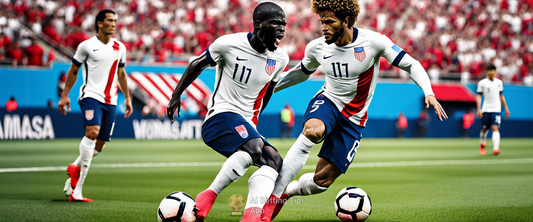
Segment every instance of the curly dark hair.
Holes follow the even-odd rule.
[[[311,9],[314,13],[318,14],[323,11],[328,10],[333,12],[337,18],[338,18],[342,21],[346,17],[350,18],[349,19],[348,27],[352,27],[357,20],[358,15],[360,11],[360,7],[358,1],[359,0],[311,0]]]

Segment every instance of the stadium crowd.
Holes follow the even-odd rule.
[[[54,47],[63,47],[72,53],[80,42],[95,35],[94,17],[100,9],[111,8],[119,15],[116,35],[128,48],[129,62],[188,62],[187,57],[200,54],[219,36],[229,33],[251,31],[253,26],[250,12],[260,1],[236,0],[14,0],[0,0],[0,60],[8,60],[20,65],[44,65],[53,60],[54,54],[48,54],[46,62],[42,51],[32,45],[32,39],[35,35],[43,38]],[[391,2],[383,0],[359,0],[362,10],[354,27],[371,29],[386,34],[397,44],[422,63],[433,81],[452,73],[460,73],[462,83],[481,79],[486,66],[491,63],[496,66],[501,79],[507,83],[511,82],[531,84],[533,72],[533,0],[404,0]],[[320,23],[310,9],[308,0],[276,1],[285,9],[288,25],[281,47],[285,49],[293,61],[303,59],[306,43],[322,35]],[[402,78],[403,74],[382,59],[380,69],[387,70]]]

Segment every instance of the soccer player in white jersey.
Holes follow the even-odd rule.
[[[88,198],[84,198],[82,194],[82,187],[88,172],[93,157],[100,153],[104,148],[106,141],[110,141],[115,122],[117,99],[117,83],[125,97],[125,119],[132,114],[132,108],[125,69],[126,55],[126,49],[123,43],[112,37],[115,30],[117,16],[113,11],[105,9],[99,12],[96,17],[95,24],[97,35],[80,43],[72,59],[72,63],[67,74],[65,88],[58,105],[60,112],[65,115],[70,109],[70,101],[68,94],[77,80],[78,69],[82,66],[83,79],[84,83],[80,89],[80,94],[78,102],[82,111],[85,128],[85,134],[79,146],[80,155],[67,169],[70,176],[65,185],[65,191],[70,201],[93,202]],[[71,196],[70,188],[74,189]]]
[[[184,91],[200,74],[208,66],[216,66],[216,74],[215,89],[208,103],[208,111],[202,127],[202,136],[205,143],[213,149],[228,158],[223,165],[218,174],[208,189],[200,193],[196,199],[195,212],[197,221],[204,221],[219,193],[232,182],[243,176],[249,167],[253,164],[260,167],[251,176],[249,180],[249,191],[242,221],[248,222],[261,221],[262,207],[274,188],[274,184],[282,165],[282,159],[277,150],[262,137],[256,129],[257,119],[262,110],[266,106],[280,75],[288,63],[289,59],[287,53],[277,46],[284,35],[286,22],[284,10],[276,4],[271,2],[265,2],[258,5],[253,12],[253,32],[224,35],[215,40],[201,56],[192,61],[186,69],[167,107],[167,116],[174,122],[174,113],[179,110],[181,101],[180,97]]]
[[[486,139],[489,129],[492,129],[493,155],[498,155],[500,152],[499,146],[500,142],[500,135],[499,130],[501,122],[501,106],[503,105],[505,109],[506,119],[508,119],[510,112],[506,103],[505,97],[503,95],[503,82],[499,79],[495,78],[496,72],[495,66],[491,64],[487,67],[486,72],[487,78],[482,79],[478,84],[477,89],[476,103],[478,116],[482,119],[482,128],[480,134],[480,153],[485,156]],[[481,108],[482,97],[483,99],[483,105]]]
[[[433,106],[438,117],[441,121],[447,117],[442,107],[435,98],[433,93],[428,75],[419,62],[410,56],[387,37],[372,31],[353,27],[359,12],[359,5],[357,0],[311,0],[311,9],[319,16],[324,36],[310,42],[306,48],[305,56],[301,63],[288,71],[287,75],[278,82],[275,92],[305,80],[321,65],[326,75],[326,84],[311,101],[305,113],[303,131],[286,155],[274,191],[264,208],[263,221],[271,221],[279,211],[289,197],[295,195],[309,195],[324,192],[339,176],[345,172],[355,157],[367,119],[367,109],[372,99],[378,78],[379,64],[379,58],[384,57],[393,65],[409,72],[412,78],[424,92],[426,107]],[[315,173],[308,173],[301,176],[298,181],[290,182],[303,167],[313,146],[324,140],[319,156]]]

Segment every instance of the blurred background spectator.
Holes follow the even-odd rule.
[[[404,137],[404,133],[407,128],[408,128],[408,123],[407,119],[402,111],[401,113],[400,111],[396,124],[396,128],[398,132],[398,138],[402,138]]]
[[[186,64],[191,56],[199,55],[219,36],[230,33],[251,31],[253,27],[251,19],[252,9],[261,1],[255,0],[118,0],[7,0],[0,3],[0,60],[8,60],[6,64],[12,64],[13,56],[6,53],[16,46],[10,42],[19,42],[21,48],[26,48],[31,44],[30,37],[34,35],[51,47],[71,55],[80,42],[96,34],[94,28],[94,16],[100,9],[109,8],[115,10],[119,18],[115,37],[123,41],[127,48],[130,62],[147,63],[169,63]],[[483,77],[485,66],[490,63],[495,64],[504,82],[521,84],[531,70],[533,59],[533,0],[399,0],[392,4],[384,0],[360,0],[361,10],[356,27],[374,30],[388,36],[432,73],[433,79],[460,81],[464,83],[476,82]],[[284,8],[287,18],[286,34],[281,44],[295,63],[304,56],[305,45],[311,40],[321,36],[320,24],[316,15],[311,12],[308,0],[275,1]],[[405,73],[393,67],[385,61],[380,61],[381,78],[407,79]],[[35,60],[28,64],[40,63]]]
[[[14,97],[12,95],[8,101],[7,101],[5,105],[7,113],[8,112],[12,112],[16,110],[17,108],[17,103]]]
[[[429,124],[431,120],[431,118],[430,116],[424,108],[420,113],[417,124],[418,122],[419,137],[425,137],[425,135],[429,128]]]

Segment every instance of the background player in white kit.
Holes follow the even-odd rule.
[[[58,105],[60,112],[65,115],[70,109],[70,101],[68,94],[77,80],[78,69],[82,66],[84,83],[80,89],[80,96],[78,101],[84,117],[85,134],[79,146],[80,155],[67,169],[70,176],[70,186],[74,189],[71,196],[69,192],[69,184],[65,184],[65,190],[70,197],[69,201],[93,202],[88,198],[82,198],[82,187],[88,172],[93,157],[103,150],[106,142],[110,140],[115,122],[117,99],[117,82],[125,97],[125,118],[129,117],[133,111],[129,91],[127,85],[127,78],[125,70],[126,52],[125,46],[111,35],[114,34],[117,17],[112,10],[102,10],[96,15],[95,26],[98,35],[80,43],[73,58],[70,68],[67,74],[65,88]]]
[[[293,195],[309,195],[324,192],[335,180],[339,176],[345,172],[355,157],[367,119],[367,110],[370,103],[377,83],[379,67],[379,58],[384,57],[393,65],[409,72],[412,78],[424,92],[426,108],[430,105],[434,106],[436,114],[441,121],[448,118],[443,109],[434,96],[428,76],[421,64],[392,42],[388,37],[372,31],[353,27],[359,12],[359,3],[355,0],[311,0],[311,9],[319,16],[324,36],[310,42],[306,48],[305,56],[301,63],[290,70],[286,76],[280,80],[276,87],[276,91],[280,90],[306,80],[320,65],[326,74],[326,84],[310,103],[304,116],[304,125],[302,133],[290,149],[285,157],[282,169],[278,177],[274,191],[264,208],[265,212],[263,216],[264,221],[270,221],[279,211],[288,198]],[[298,181],[290,182],[303,167],[313,146],[324,140],[319,156],[315,173],[308,173],[301,176]]]
[[[215,89],[208,103],[208,111],[202,129],[202,136],[205,143],[213,149],[228,158],[209,188],[198,195],[196,199],[195,212],[197,221],[204,221],[218,194],[231,183],[242,176],[252,164],[258,165],[259,169],[252,174],[249,180],[249,192],[242,221],[248,222],[259,221],[264,203],[273,190],[275,181],[282,164],[282,159],[278,152],[256,131],[257,118],[269,99],[280,74],[288,63],[289,59],[287,54],[281,49],[277,47],[284,35],[286,22],[283,9],[271,1],[258,4],[253,13],[254,30],[250,33],[239,33],[221,36],[199,57],[192,61],[184,73],[173,94],[172,98],[167,107],[167,116],[174,122],[174,114],[177,109],[179,117],[180,98],[185,89],[199,76],[203,69],[210,65],[217,66]]]
[[[477,89],[476,103],[477,107],[477,113],[482,121],[482,128],[480,134],[480,153],[485,156],[486,150],[485,152],[486,139],[489,129],[492,129],[493,155],[498,155],[500,152],[499,146],[500,142],[500,135],[499,130],[501,122],[501,106],[504,106],[506,115],[506,119],[508,119],[510,112],[506,103],[505,97],[503,95],[503,82],[499,79],[495,78],[496,72],[495,66],[491,64],[487,67],[486,72],[487,78],[482,79],[478,84]],[[484,98],[482,108],[481,105],[482,97]]]

